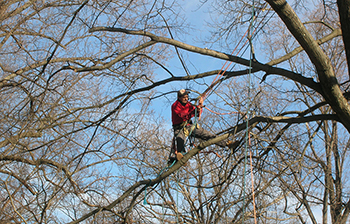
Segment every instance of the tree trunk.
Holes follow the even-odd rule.
[[[342,32],[343,41],[345,46],[345,51],[347,60],[348,68],[350,68],[350,0],[337,0],[338,8],[339,15]]]

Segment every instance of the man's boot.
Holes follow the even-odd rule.
[[[178,161],[182,159],[183,158],[183,154],[179,152],[176,154],[176,157]]]

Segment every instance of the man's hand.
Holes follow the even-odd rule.
[[[203,105],[203,102],[204,100],[201,96],[198,102],[198,107],[199,105],[202,109]]]
[[[200,98],[198,101],[198,103],[197,108],[200,114],[201,114],[202,108],[204,107],[203,104],[204,99],[201,97]]]

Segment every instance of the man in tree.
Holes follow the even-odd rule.
[[[177,92],[177,100],[173,104],[171,108],[172,116],[172,121],[174,132],[175,137],[173,146],[170,153],[169,159],[169,163],[172,163],[175,159],[180,160],[186,152],[185,147],[186,137],[190,136],[204,140],[208,140],[217,137],[217,135],[213,134],[206,130],[200,127],[196,122],[194,124],[191,119],[191,118],[196,116],[197,117],[199,116],[203,107],[203,100],[201,97],[197,106],[194,105],[189,102],[189,91],[182,89]],[[221,147],[227,146],[231,148],[234,146],[234,142],[222,140],[222,141],[215,143],[217,145]]]

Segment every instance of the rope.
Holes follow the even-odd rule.
[[[248,102],[247,106],[246,133],[246,139],[244,161],[244,170],[243,191],[243,198],[242,219],[242,223],[244,223],[245,217],[245,207],[246,193],[245,195],[246,181],[247,157],[248,147],[250,147],[250,141],[249,124],[250,114],[251,98],[250,94],[251,86],[251,73],[252,61],[254,57],[253,47],[252,42],[252,37],[250,33],[249,32],[248,38],[250,45],[250,50],[251,48],[250,55],[250,59],[248,79]],[[251,22],[248,30],[250,32],[253,26],[253,22],[255,17],[254,0],[253,0],[252,7],[252,13]],[[254,214],[255,222],[256,224],[255,204],[254,202]],[[251,171],[251,175],[253,175],[252,173]],[[254,193],[254,188],[253,191]],[[251,165],[252,166],[252,162]],[[251,168],[252,171],[252,167]]]
[[[177,191],[176,202],[176,216],[177,214],[176,219],[176,223],[179,223],[179,210],[178,206],[179,190],[180,188],[178,178],[179,180],[178,172],[177,170],[177,177],[176,179],[178,191],[177,189],[176,193]]]
[[[253,172],[252,159],[252,153],[250,150],[250,160],[251,168],[250,172],[251,170],[251,174],[252,190],[252,197],[253,205],[254,219],[254,223],[257,224],[256,208],[255,201],[255,197],[254,182],[254,176]]]

